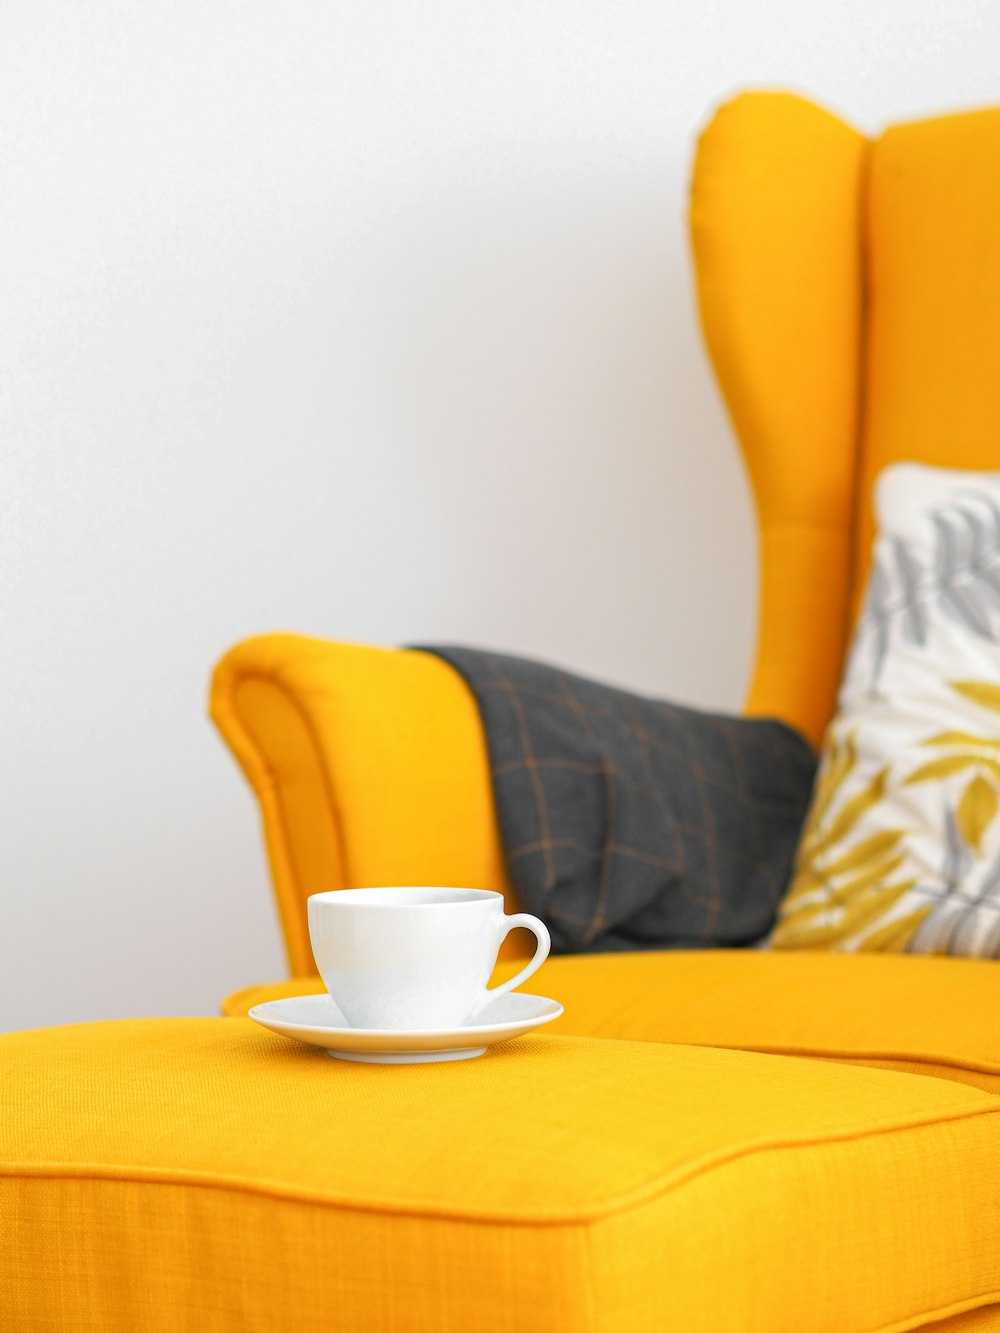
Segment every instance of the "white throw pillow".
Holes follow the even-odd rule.
[[[826,733],[821,764],[792,882],[770,940],[772,947],[907,951],[993,957],[1000,954],[1000,473],[968,472],[900,462],[880,473],[875,490],[876,536],[866,602],[851,644],[837,715]]]

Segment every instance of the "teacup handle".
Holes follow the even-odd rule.
[[[528,929],[535,935],[537,942],[536,950],[532,958],[514,977],[499,985],[486,988],[484,996],[476,1008],[476,1012],[489,1001],[511,991],[536,972],[549,955],[551,944],[550,934],[546,926],[539,918],[527,913],[519,913],[500,917],[500,923],[502,930],[497,946],[498,951],[504,940],[511,930],[522,927]]]

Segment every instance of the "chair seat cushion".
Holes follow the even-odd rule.
[[[688,1333],[869,1333],[916,1328],[967,1312],[956,1328],[986,1327],[1000,1294],[1000,1101],[980,1090],[932,1078],[734,1051],[556,1036],[527,1037],[468,1063],[388,1067],[342,1064],[236,1019],[138,1020],[58,1028],[0,1037],[0,1083],[5,1091],[0,1158],[0,1294],[5,1330],[195,1329],[309,1333],[651,1333],[683,1328]]]
[[[825,1058],[943,1077],[1000,1093],[1000,964],[989,961],[930,957],[729,950],[698,952],[665,952],[550,957],[530,987],[563,1003],[567,1011],[552,1031],[583,1036],[683,1043]],[[245,1014],[252,1004],[281,995],[324,989],[318,978],[303,978],[238,992],[226,1001],[226,1013]],[[496,977],[512,975],[518,964],[501,963]]]

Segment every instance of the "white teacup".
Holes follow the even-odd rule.
[[[529,914],[504,915],[502,894],[484,890],[441,887],[391,887],[328,891],[308,897],[309,932],[316,963],[327,989],[351,1027],[385,1029],[428,1029],[458,1026],[471,1019],[486,1002],[513,989],[535,972],[549,955],[550,936],[543,922]],[[494,988],[486,988],[504,937],[518,926],[532,930],[538,942],[534,957],[514,978]]]

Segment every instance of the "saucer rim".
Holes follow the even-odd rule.
[[[491,1024],[478,1024],[472,1023],[420,1029],[391,1029],[358,1027],[299,1022],[272,1017],[272,1021],[280,1021],[282,1027],[316,1033],[321,1032],[332,1034],[352,1034],[379,1039],[435,1039],[447,1034],[462,1033],[486,1034],[507,1031],[514,1027],[536,1025],[559,1018],[565,1011],[563,1004],[555,999],[527,992],[515,991],[510,993],[541,1001],[555,1007],[555,1012],[545,1012]],[[307,995],[281,997],[259,1003],[248,1010],[247,1017],[261,1023],[257,1014],[279,1004],[286,1004],[290,1001],[324,999],[334,1003],[328,993],[312,992]],[[270,1028],[270,1023],[261,1024]]]

